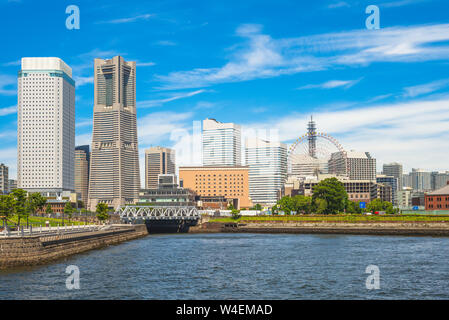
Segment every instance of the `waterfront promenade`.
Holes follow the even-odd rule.
[[[148,232],[145,225],[126,225],[118,224],[116,225],[105,225],[101,226],[95,225],[44,228],[33,231],[32,229],[26,230],[21,230],[12,234],[0,236],[0,269],[3,269],[20,266],[27,266],[43,264],[49,262],[75,254],[102,247],[145,236]]]

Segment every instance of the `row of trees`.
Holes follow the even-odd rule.
[[[275,213],[282,211],[286,214],[290,214],[293,212],[305,214],[315,213],[320,214],[337,214],[342,212],[351,213],[362,213],[359,203],[353,202],[348,199],[348,196],[343,184],[335,178],[329,178],[323,180],[317,184],[314,188],[312,197],[297,195],[292,197],[286,196],[280,199],[277,204],[272,208],[272,212]],[[392,203],[380,199],[376,199],[367,204],[367,209],[369,212],[384,211],[388,214],[392,214],[398,212],[393,207]]]
[[[28,219],[30,215],[36,215],[38,210],[43,211],[43,209],[46,205],[45,213],[52,215],[53,211],[50,204],[47,204],[47,200],[39,193],[28,193],[22,189],[16,189],[7,195],[0,195],[0,217],[4,223],[13,216],[17,216],[18,221],[17,225],[20,226],[21,220],[27,219],[27,228],[28,226]],[[107,220],[109,217],[107,204],[99,203],[96,208],[97,218],[101,221]],[[77,210],[73,207],[69,200],[65,205],[64,209],[64,213],[70,220],[72,216]],[[80,213],[87,213],[87,210],[83,209]]]

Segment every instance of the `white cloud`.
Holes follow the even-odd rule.
[[[364,108],[357,108],[349,110],[319,112],[312,114],[318,125],[318,131],[328,133],[337,138],[346,150],[352,150],[369,151],[377,159],[378,166],[385,162],[398,161],[403,163],[405,168],[422,167],[432,170],[447,170],[447,160],[449,156],[449,149],[443,148],[449,139],[449,98],[444,99],[381,105]],[[280,141],[291,142],[306,132],[306,126],[310,115],[294,113],[263,123],[250,123],[242,126],[248,129],[274,128],[279,130]]]
[[[136,66],[140,67],[153,66],[157,64],[153,62],[138,62],[137,61]]]
[[[12,106],[4,108],[0,108],[0,116],[3,116],[13,114],[17,112],[17,106],[15,105],[16,106]]]
[[[137,103],[138,108],[146,108],[160,106],[164,104],[165,103],[173,101],[190,97],[200,94],[207,91],[202,89],[203,90],[198,90],[190,92],[177,93],[174,95],[170,97],[162,99],[148,100],[141,101]]]
[[[404,96],[407,97],[414,97],[434,92],[447,87],[449,86],[449,79],[441,79],[443,80],[439,80],[424,84],[420,85],[412,86],[404,88]]]
[[[78,87],[82,86],[86,84],[93,84],[94,82],[94,77],[92,76],[84,76],[86,77],[80,76],[76,76],[74,77],[77,88]]]
[[[236,35],[245,41],[242,45],[236,46],[231,58],[221,67],[204,67],[186,71],[177,71],[155,77],[161,82],[160,89],[173,89],[201,87],[221,83],[243,81],[261,78],[276,77],[282,75],[324,70],[334,67],[340,67],[357,65],[364,66],[377,62],[400,62],[405,63],[449,59],[449,45],[445,42],[449,40],[449,24],[437,24],[416,26],[383,28],[375,31],[365,29],[292,38],[273,39],[270,35],[261,33],[261,25],[245,25],[238,27]]]
[[[344,7],[350,7],[350,6],[347,2],[343,1],[338,1],[340,2],[336,2],[328,5],[328,8],[331,9],[339,8]]]
[[[298,90],[309,89],[319,88],[324,89],[331,89],[341,87],[347,89],[353,86],[358,83],[360,79],[356,80],[331,80],[321,84],[312,84],[300,87]]]
[[[117,24],[130,23],[142,20],[147,20],[155,15],[153,14],[142,14],[144,15],[139,15],[132,17],[115,19],[111,20],[98,22],[98,23]]]
[[[17,93],[16,87],[17,81],[17,77],[9,75],[1,75],[0,73],[0,95],[16,95]]]

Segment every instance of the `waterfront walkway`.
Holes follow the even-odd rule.
[[[20,230],[15,231],[3,230],[0,234],[0,238],[17,237],[41,236],[64,235],[74,234],[81,233],[92,232],[104,230],[114,227],[110,225],[72,225],[70,226],[44,227],[31,227],[27,228],[21,227]]]

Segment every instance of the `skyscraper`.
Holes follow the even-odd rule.
[[[423,169],[418,169],[412,168],[412,172],[409,173],[411,182],[411,185],[414,191],[428,191],[432,190],[431,181],[431,172],[427,171]]]
[[[397,189],[398,191],[402,189],[403,185],[403,168],[402,164],[394,162],[395,163],[384,164],[383,167],[383,174],[397,178],[398,182],[397,185]]]
[[[205,119],[203,122],[203,132],[202,136],[203,154],[203,165],[208,166],[216,165],[223,166],[239,166],[241,163],[241,127],[233,123],[221,123],[214,119]]]
[[[246,165],[249,166],[249,194],[253,204],[272,205],[276,204],[278,192],[282,187],[286,179],[287,173],[287,146],[279,142],[272,142],[254,138],[248,138],[245,142],[245,151]]]
[[[140,186],[136,116],[136,62],[126,62],[120,55],[108,60],[95,59],[94,80],[94,112],[90,174],[89,185],[88,208],[93,211],[98,203],[105,203],[109,206],[116,208],[121,205],[134,203],[137,199]]]
[[[158,146],[156,147],[152,147],[149,149],[145,150],[145,189],[154,189],[158,188],[158,174],[176,174],[175,165],[175,150]]]
[[[75,149],[75,192],[80,194],[82,200],[85,207],[87,204],[88,197],[89,175],[90,153],[89,145],[84,145],[82,146],[77,146]]]
[[[33,192],[61,192],[65,190],[74,191],[74,160],[75,138],[75,83],[72,77],[72,70],[65,62],[58,58],[48,58],[22,58],[22,67],[18,74],[18,138],[17,143],[18,149],[17,168],[18,187]]]

